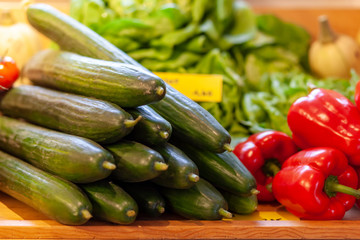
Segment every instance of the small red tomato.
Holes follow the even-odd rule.
[[[5,91],[12,87],[12,86],[19,76],[20,72],[15,62],[11,57],[7,56],[0,58],[0,91]]]

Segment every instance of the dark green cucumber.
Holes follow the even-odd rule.
[[[128,64],[121,63],[90,58],[69,52],[48,49],[36,53],[26,64],[22,72],[24,77],[29,78],[34,84],[63,91],[100,99],[112,102],[122,107],[134,107],[158,101],[164,97],[165,93],[165,84],[160,78],[153,74],[138,67]]]
[[[120,186],[137,202],[139,209],[139,215],[142,215],[150,217],[158,217],[162,215],[165,211],[165,200],[161,194],[156,186],[150,182],[146,181],[147,182],[129,183],[122,183]]]
[[[162,173],[167,170],[168,166],[165,162],[163,158],[159,153],[152,149],[140,143],[135,142],[133,141],[123,140],[119,142],[105,147],[111,152],[115,159],[116,169],[112,172],[112,177],[120,181],[129,182],[139,182],[149,180],[154,178],[158,176]]]
[[[76,186],[72,183],[39,169],[19,159],[0,151],[0,190],[37,210],[50,218],[67,225],[80,225],[85,223],[91,218],[92,206],[89,200],[83,192]]]
[[[3,116],[0,116],[0,149],[5,151],[26,161],[39,168],[76,183],[83,183],[96,181],[105,178],[111,174],[112,170],[116,167],[112,155],[98,144],[93,141],[80,137],[59,132],[41,127],[18,120]]]
[[[238,195],[249,194],[256,191],[256,182],[253,176],[237,157],[231,152],[217,153],[202,150],[184,143],[177,141],[175,144],[188,156],[193,160],[198,167],[200,173],[200,177],[204,178],[210,182],[215,186]]]
[[[37,86],[23,85],[10,89],[0,102],[0,106],[2,113],[9,116],[24,119],[32,123],[48,128],[87,138],[100,143],[112,143],[119,140],[132,131],[137,122],[130,114],[115,104],[101,100],[53,90]]]
[[[208,182],[203,179],[201,179],[189,189],[181,189],[161,188],[161,192],[164,196],[167,201],[167,203],[172,210],[174,212],[184,217],[189,219],[208,220],[219,220],[223,218],[231,218],[232,214],[227,211],[228,207],[227,202],[218,190]]]
[[[168,165],[168,169],[160,175],[152,180],[155,183],[161,186],[172,188],[180,189],[184,189],[189,188],[195,184],[199,179],[199,171],[195,163],[186,155],[179,149],[170,143],[167,143],[161,146],[154,146],[153,149],[160,153],[163,157]]]
[[[106,221],[119,224],[130,224],[135,221],[138,213],[138,208],[137,204],[133,198],[119,186],[107,180],[101,180],[101,181],[85,184],[80,185],[85,192],[89,198],[92,204],[93,208],[93,214],[95,218]]]
[[[241,196],[230,193],[229,192],[220,190],[221,193],[226,200],[228,204],[228,207],[230,211],[238,214],[250,214],[254,212],[257,208],[258,207],[258,203],[257,196],[253,194],[251,195],[245,195]]]
[[[139,67],[147,71],[144,67],[108,41],[92,30],[69,16],[46,4],[31,4],[27,10],[27,17],[30,24],[39,31],[59,45],[61,49],[74,52],[89,57],[126,63]],[[170,86],[166,83],[166,96],[160,101],[151,105],[160,115],[170,122],[174,130],[174,134],[191,143],[206,150],[214,152],[222,152],[226,150],[231,150],[230,144],[231,138],[229,134],[211,114],[199,105]]]
[[[167,142],[171,135],[172,129],[171,124],[152,109],[144,106],[142,106],[135,108],[126,110],[135,118],[141,117],[141,119],[136,125],[127,138],[135,141],[143,143],[149,146],[157,145],[161,145]]]

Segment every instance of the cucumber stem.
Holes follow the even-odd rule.
[[[109,170],[113,170],[116,169],[116,165],[115,164],[108,161],[104,161],[102,165],[103,167],[104,168]]]
[[[163,87],[160,86],[156,88],[156,94],[160,96],[162,96],[164,94],[165,90]]]
[[[81,210],[81,212],[82,216],[86,219],[90,219],[92,216],[92,214],[86,209],[85,209]]]
[[[190,173],[188,177],[189,177],[189,181],[191,182],[195,182],[195,183],[199,181],[199,179],[200,179],[198,175],[194,173]]]
[[[160,131],[159,133],[160,137],[164,139],[168,139],[169,135],[170,134],[166,131]]]
[[[142,116],[138,116],[135,120],[126,119],[124,122],[125,127],[128,128],[134,127],[142,118]]]
[[[223,208],[220,208],[218,212],[221,216],[225,218],[230,219],[233,217],[232,213],[231,213]]]
[[[223,145],[223,147],[226,151],[231,152],[233,151],[233,149],[230,144],[226,143]]]
[[[128,210],[126,213],[127,216],[130,217],[134,217],[136,214],[137,213],[133,210]]]
[[[260,193],[260,191],[254,188],[253,189],[252,188],[250,192],[252,195],[256,195]]]
[[[165,208],[162,206],[158,205],[157,208],[158,212],[162,214],[163,213],[165,212]]]
[[[168,165],[167,164],[163,162],[155,161],[154,165],[154,169],[158,171],[164,171],[168,169]]]

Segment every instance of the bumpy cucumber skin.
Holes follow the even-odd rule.
[[[143,118],[139,121],[136,125],[132,131],[127,137],[129,139],[143,143],[148,146],[157,145],[161,145],[167,142],[171,135],[172,131],[171,124],[152,109],[144,106],[141,106],[136,108],[130,109],[126,109],[135,119],[140,116]],[[165,139],[161,134],[164,133],[168,135]]]
[[[229,210],[235,213],[244,215],[253,213],[257,209],[258,205],[257,195],[247,195],[241,196],[230,193],[229,192],[220,190],[221,193],[226,200],[227,201]]]
[[[100,143],[112,143],[118,141],[130,132],[134,128],[125,126],[124,121],[129,120],[133,120],[133,117],[127,113],[120,107],[112,103],[105,101],[73,94],[52,90],[37,86],[26,85],[22,85],[9,90],[1,100],[0,104],[1,110],[5,115],[18,118],[22,118],[30,122],[44,127],[87,138]]]
[[[200,177],[205,178],[215,186],[238,195],[250,194],[251,190],[256,188],[256,182],[254,178],[247,168],[244,166],[232,152],[216,153],[211,152],[202,150],[179,141],[176,141],[174,144],[187,154],[195,163],[199,167]]]
[[[110,175],[112,170],[107,169],[102,166],[105,161],[113,163],[115,162],[112,155],[97,143],[87,139],[51,130],[4,116],[0,116],[0,149],[5,151],[28,162],[37,167],[68,180],[78,183],[83,183],[96,181],[105,178]]]
[[[63,91],[100,99],[112,102],[122,107],[134,107],[147,104],[161,100],[165,94],[165,83],[157,76],[138,67],[127,64],[90,58],[69,52],[47,49],[37,53],[28,61],[23,70],[23,75],[31,80],[34,84]],[[163,90],[159,93],[159,89]]]
[[[126,63],[142,68],[146,71],[149,71],[125,53],[86,26],[68,16],[45,4],[32,4],[27,11],[27,16],[30,24],[59,45],[61,49],[71,51],[86,56],[100,59]],[[183,139],[203,149],[214,152],[223,152],[226,150],[224,146],[230,143],[231,139],[230,135],[212,115],[202,107],[173,88],[168,84],[166,84],[166,95],[162,100],[151,105],[160,115],[170,122],[174,130],[174,135]]]
[[[132,196],[137,203],[139,208],[139,215],[142,215],[150,217],[160,217],[164,213],[166,205],[165,200],[158,190],[157,186],[147,181],[148,182],[130,183],[123,183],[120,185],[126,192]]]
[[[155,162],[160,162],[165,163],[165,161],[159,153],[152,149],[140,143],[135,142],[133,141],[123,140],[119,142],[111,145],[105,146],[114,157],[116,166],[116,169],[113,171],[111,176],[115,179],[126,182],[140,182],[152,179],[158,176],[163,173],[163,171],[159,171],[154,168]]]
[[[196,183],[189,179],[189,174],[194,174],[199,175],[199,171],[195,163],[186,155],[178,148],[173,145],[169,143],[167,143],[161,146],[154,146],[153,149],[160,153],[163,157],[168,165],[168,169],[163,173],[157,177],[152,180],[155,183],[161,186],[172,188],[180,189],[184,189],[189,188]]]
[[[200,179],[195,185],[188,189],[183,189],[161,188],[161,192],[167,201],[170,208],[176,213],[184,217],[189,219],[208,220],[219,220],[223,218],[219,213],[220,207],[226,210],[228,209],[227,202],[218,190],[208,182],[204,179]]]
[[[121,224],[130,224],[135,221],[138,213],[138,208],[137,204],[134,199],[119,186],[107,180],[102,180],[97,182],[85,184],[80,185],[81,187],[89,198],[93,206],[93,213],[94,217],[103,220],[114,223]],[[128,211],[133,211],[133,214],[130,216],[127,215]]]
[[[81,225],[87,222],[88,220],[82,213],[83,210],[92,211],[92,206],[89,200],[83,192],[76,186],[70,182],[69,182],[37,168],[19,159],[0,151],[0,190],[39,211],[50,218],[67,225]]]

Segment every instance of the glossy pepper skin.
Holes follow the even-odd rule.
[[[299,98],[293,103],[288,112],[287,121],[292,133],[292,137],[298,147],[304,149],[314,147],[331,147],[336,148],[344,152],[349,158],[349,163],[354,166],[360,166],[360,112],[354,104],[340,93],[332,90],[318,88],[312,90],[307,96]]]
[[[358,187],[358,177],[354,168],[348,165],[347,157],[339,150],[333,148],[323,147],[317,147],[303,150],[293,155],[284,162],[281,170],[275,175],[272,186],[273,192],[275,197],[280,203],[286,207],[288,211],[303,219],[339,220],[343,218],[346,211],[350,209],[354,204],[356,199],[360,197],[360,191],[353,189]]]
[[[282,163],[290,156],[297,152],[297,148],[291,137],[282,132],[270,130],[268,131],[260,132],[252,135],[244,142],[240,143],[234,148],[233,152],[251,173],[255,177],[257,184],[257,189],[259,193],[257,197],[259,201],[274,201],[275,199],[272,192],[270,192],[267,186],[272,183],[273,177],[280,168]]]

